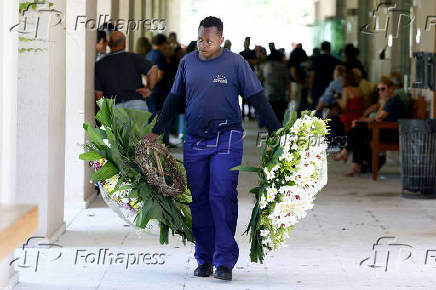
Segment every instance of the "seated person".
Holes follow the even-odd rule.
[[[329,85],[320,98],[316,107],[316,109],[321,117],[321,109],[328,108],[327,115],[324,116],[329,119],[328,125],[330,128],[330,138],[333,138],[344,135],[344,129],[343,124],[340,119],[341,108],[338,106],[337,99],[342,95],[343,81],[345,73],[345,67],[342,65],[336,65],[333,76],[334,80],[330,82]]]
[[[394,95],[398,95],[402,101],[404,105],[404,108],[406,112],[406,116],[408,117],[412,117],[411,112],[412,114],[412,100],[410,96],[404,89],[403,81],[403,77],[401,73],[397,72],[392,72],[391,75],[391,79],[394,85]]]
[[[353,168],[351,172],[347,173],[347,176],[359,175],[363,171],[369,170],[371,167],[371,150],[369,145],[372,135],[367,123],[385,121],[395,122],[399,119],[405,117],[405,112],[403,103],[398,95],[394,95],[394,86],[389,77],[382,76],[377,86],[377,91],[379,95],[380,103],[372,106],[365,112],[366,117],[358,118],[357,122],[353,122],[353,127],[347,135],[347,145],[342,151],[334,156],[333,159],[337,161],[342,160],[347,161],[349,152],[353,152]],[[380,141],[385,142],[398,142],[398,130],[392,129],[385,129],[380,136]],[[369,116],[372,112],[376,112],[374,116]]]
[[[328,107],[337,103],[337,99],[335,97],[336,94],[342,95],[343,81],[345,73],[345,67],[342,65],[337,65],[335,68],[333,76],[334,80],[330,82],[329,86],[326,89],[323,94],[320,98],[316,107],[317,112],[325,107]]]

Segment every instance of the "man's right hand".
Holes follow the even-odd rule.
[[[159,135],[154,133],[150,133],[146,134],[143,138],[148,140],[150,142],[155,142],[158,137],[159,137]]]

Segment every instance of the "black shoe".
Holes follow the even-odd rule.
[[[194,276],[203,277],[209,277],[213,272],[213,265],[211,264],[199,264],[197,268],[194,271]]]
[[[215,271],[214,276],[215,278],[225,280],[232,280],[232,270],[224,266],[218,266]]]

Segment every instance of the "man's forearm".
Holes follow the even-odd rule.
[[[271,133],[281,128],[281,125],[272,109],[271,105],[270,105],[263,92],[248,97],[249,102],[253,105],[260,118],[263,120],[266,125],[269,132],[270,133]]]
[[[153,89],[157,83],[158,81],[158,69],[156,65],[153,65],[152,67],[147,74],[146,79],[147,83],[147,87],[150,89]]]
[[[153,126],[152,132],[159,135],[170,125],[172,120],[177,113],[180,106],[183,105],[182,98],[182,97],[175,95],[170,93],[167,98],[166,98],[164,103],[163,108],[154,127]]]

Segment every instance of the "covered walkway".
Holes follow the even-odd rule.
[[[398,165],[388,162],[380,174],[385,178],[374,182],[367,175],[351,178],[342,175],[351,165],[329,160],[329,182],[325,189],[319,193],[314,208],[297,227],[289,240],[288,247],[273,253],[261,264],[249,263],[249,241],[247,236],[242,234],[248,222],[253,204],[248,191],[257,181],[256,175],[241,173],[239,180],[239,215],[237,237],[240,249],[240,258],[236,266],[230,283],[211,278],[198,278],[191,274],[197,263],[193,258],[193,245],[184,246],[177,238],[172,238],[167,246],[159,245],[157,234],[149,233],[138,235],[134,229],[125,226],[122,220],[104,204],[100,196],[87,208],[77,212],[72,208],[66,208],[67,230],[55,243],[63,247],[62,256],[59,260],[48,262],[41,261],[38,272],[20,270],[20,282],[14,289],[42,290],[49,289],[242,289],[364,289],[368,288],[385,289],[433,289],[436,282],[435,270],[436,238],[434,234],[436,218],[435,211],[436,201],[403,199],[400,195],[401,187]],[[136,253],[140,252],[165,254],[156,265],[134,265],[127,269],[124,264],[117,265],[85,263],[81,256],[107,248],[109,252]],[[258,128],[254,122],[245,122],[247,136],[244,149],[244,164],[256,165],[261,152],[255,145]],[[376,248],[377,258],[375,263],[373,245],[382,236],[394,236],[398,240],[382,239]],[[400,248],[388,243],[409,244]],[[74,263],[77,250],[81,250],[77,263]],[[386,258],[389,251],[389,259],[386,267]],[[410,252],[412,256],[403,262]],[[365,262],[360,266],[361,261],[369,257]]]

